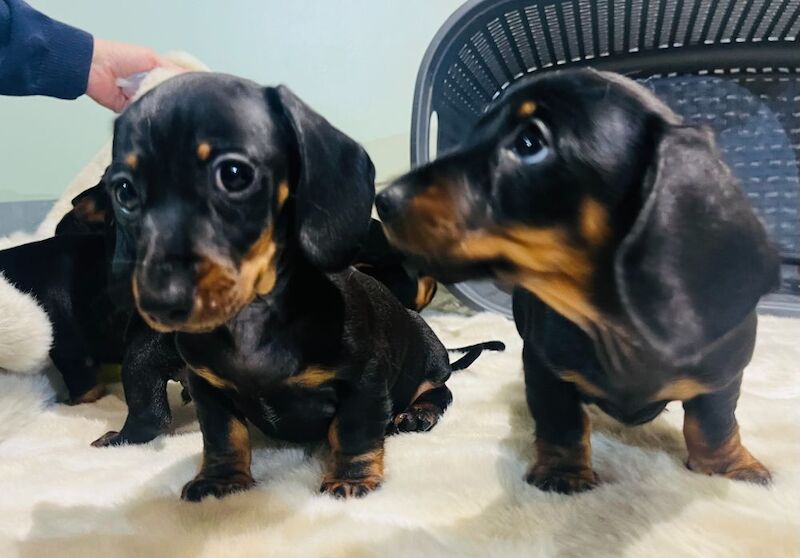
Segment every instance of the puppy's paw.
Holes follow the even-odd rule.
[[[95,402],[101,398],[106,394],[106,388],[105,384],[99,383],[81,395],[70,400],[67,404],[71,406]]]
[[[324,479],[320,488],[320,492],[329,494],[337,498],[360,498],[375,490],[381,486],[382,479],[375,477],[365,477],[367,478],[349,479],[340,479],[328,478]]]
[[[598,478],[592,469],[584,469],[576,471],[570,471],[555,469],[547,469],[535,466],[526,474],[525,481],[544,491],[553,492],[564,494],[571,494],[583,492],[590,490],[598,485]]]
[[[128,442],[124,438],[119,432],[115,431],[110,431],[105,434],[91,443],[92,447],[104,447],[120,445],[126,444]]]
[[[148,443],[167,430],[167,426],[158,426],[148,427],[139,426],[132,428],[123,427],[121,432],[110,431],[90,444],[95,447],[100,447],[143,444]]]
[[[213,496],[217,498],[221,498],[232,493],[244,491],[249,489],[256,483],[250,475],[238,474],[228,478],[211,478],[197,477],[185,485],[182,490],[181,499],[185,501],[198,502],[208,496]]]
[[[424,432],[432,429],[438,422],[443,412],[437,407],[430,404],[423,404],[419,405],[412,405],[407,409],[393,418],[387,430],[387,434],[393,434],[407,432]]]
[[[702,463],[694,462],[690,459],[686,466],[691,470],[702,474],[723,476],[732,480],[748,482],[765,486],[771,484],[772,479],[769,470],[755,458],[747,452],[747,458],[733,463],[726,467],[709,467],[707,463]]]
[[[773,481],[770,472],[762,465],[758,463],[759,467],[757,467],[746,469],[740,469],[728,472],[725,476],[733,480],[748,482],[765,486],[768,486]]]

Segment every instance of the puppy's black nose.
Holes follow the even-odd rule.
[[[376,196],[375,204],[379,216],[382,222],[388,223],[397,218],[402,212],[408,202],[408,197],[406,193],[406,189],[400,184],[395,184],[386,188]]]
[[[138,281],[138,305],[140,310],[164,325],[175,325],[185,323],[190,317],[194,308],[194,287],[192,283],[179,275],[164,278],[155,284],[146,281]]]

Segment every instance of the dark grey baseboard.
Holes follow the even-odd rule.
[[[54,204],[54,200],[38,200],[36,201],[8,202],[0,203],[0,236],[4,236],[17,231],[33,232]]]

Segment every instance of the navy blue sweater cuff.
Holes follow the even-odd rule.
[[[49,38],[45,38],[47,46],[46,53],[41,59],[35,83],[38,90],[36,94],[46,95],[66,99],[74,99],[86,93],[94,46],[94,39],[89,33],[59,22],[52,20],[49,31]]]
[[[13,95],[43,95],[67,99],[77,98],[86,92],[94,45],[93,37],[88,33],[50,18],[38,12],[20,0],[4,0],[10,10],[10,22],[6,44],[0,44],[0,94]]]

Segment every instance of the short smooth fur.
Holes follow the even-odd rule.
[[[689,468],[699,472],[766,484],[771,474],[742,446],[734,413],[743,371],[752,356],[756,330],[756,305],[760,297],[777,284],[779,259],[762,226],[723,161],[708,130],[685,124],[648,90],[623,76],[585,69],[547,73],[514,86],[485,115],[457,149],[397,180],[376,198],[376,205],[390,240],[419,261],[419,265],[443,281],[493,277],[515,285],[513,301],[515,322],[524,342],[523,358],[529,407],[536,422],[537,457],[526,479],[544,490],[578,492],[598,483],[591,464],[590,423],[582,404],[593,403],[626,424],[640,424],[656,417],[670,400],[683,400]]]

